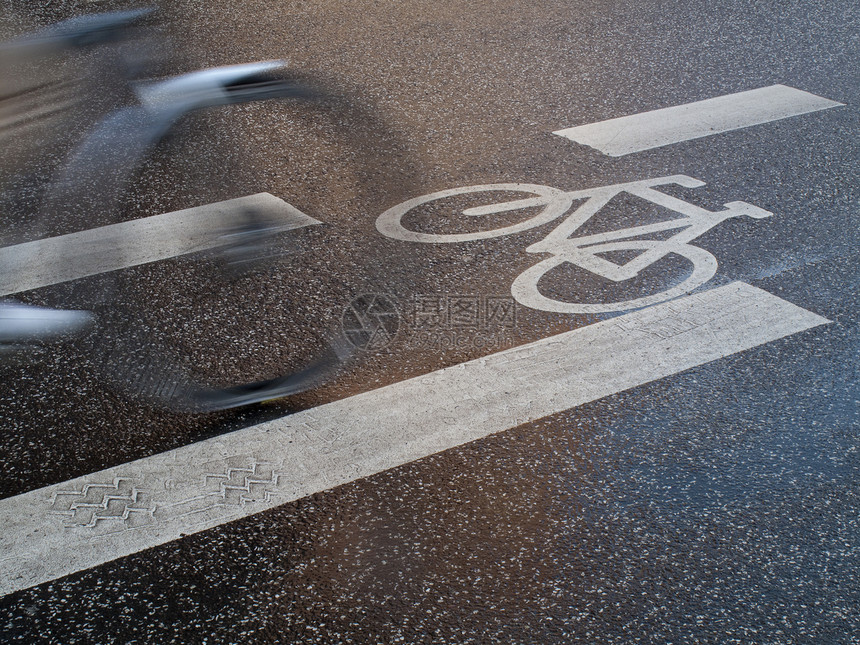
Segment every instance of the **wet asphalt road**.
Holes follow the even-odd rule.
[[[379,237],[373,222],[383,210],[411,197],[460,186],[521,181],[572,190],[679,173],[704,180],[704,188],[666,190],[712,210],[740,199],[775,213],[767,220],[729,219],[695,240],[719,259],[719,270],[708,286],[742,280],[831,320],[824,325],[214,529],[0,599],[0,641],[14,643],[579,643],[860,643],[860,459],[858,287],[858,8],[851,3],[690,2],[402,3],[172,3],[164,21],[183,43],[179,69],[284,57],[298,69],[318,71],[372,110],[373,121],[351,112],[343,120],[373,150],[355,173],[348,151],[317,159],[314,149],[331,150],[344,123],[312,122],[305,140],[292,135],[280,107],[243,106],[195,130],[216,140],[181,150],[211,200],[264,191],[282,197],[325,223],[298,236],[303,259],[229,287],[233,308],[194,318],[194,270],[184,259],[138,270],[136,288],[149,296],[156,330],[176,330],[190,363],[213,365],[207,376],[228,381],[238,373],[262,377],[297,359],[304,329],[326,311],[326,324],[338,321],[339,307],[367,288],[389,294],[402,306],[398,336],[318,391],[251,409],[194,417],[155,410],[105,388],[74,350],[3,368],[2,495],[9,497],[276,417],[609,318],[615,314],[555,314],[517,306],[516,324],[502,331],[443,327],[421,334],[418,307],[441,297],[508,298],[512,280],[532,263],[522,250],[552,229],[454,245],[412,245]],[[843,107],[616,158],[550,134],[557,129],[781,83],[844,103]],[[183,207],[188,187],[155,168],[147,214]],[[566,276],[584,302],[623,296],[592,275]],[[632,291],[650,289],[682,271],[670,263],[644,276]],[[32,17],[45,23],[83,8],[69,1]],[[214,150],[229,150],[230,181],[207,181],[224,160]],[[629,227],[622,207],[609,215]]]

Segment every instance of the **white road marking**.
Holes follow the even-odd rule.
[[[743,216],[759,219],[769,217],[771,213],[746,202],[736,201],[727,203],[724,210],[712,212],[660,191],[656,187],[673,184],[691,188],[703,187],[706,183],[685,175],[668,176],[568,192],[547,186],[528,184],[493,184],[464,187],[442,191],[409,200],[387,210],[376,219],[377,230],[385,236],[409,242],[440,243],[472,241],[519,233],[561,218],[561,223],[541,241],[534,242],[524,250],[528,253],[550,255],[516,276],[510,292],[520,304],[534,309],[563,313],[600,313],[636,309],[672,299],[700,287],[715,275],[718,265],[714,255],[688,243],[729,218]],[[681,282],[661,292],[624,301],[585,303],[549,298],[540,292],[539,283],[546,274],[565,264],[572,264],[608,280],[620,282],[634,278],[642,271],[671,253],[686,258],[693,266],[692,273]],[[495,194],[512,192],[527,193],[538,197],[495,203],[461,210],[460,216],[486,218],[501,212],[537,207],[541,208],[515,224],[495,229],[484,228],[474,233],[427,233],[410,230],[403,225],[403,217],[411,211],[430,202],[458,195],[482,193]],[[679,217],[583,236],[573,234],[621,192],[635,196],[676,213]],[[620,250],[638,252],[621,265],[601,255]],[[645,236],[672,230],[678,231],[662,240],[641,239]],[[456,222],[457,212],[448,212],[446,220]]]
[[[235,221],[236,213],[252,208],[287,230],[320,223],[279,198],[267,193],[253,195],[45,239],[0,248],[0,297],[119,269],[135,266],[213,248],[219,245],[218,236]]]
[[[605,154],[615,157],[738,129],[839,106],[843,104],[783,85],[775,85],[767,87],[718,97],[691,103],[559,130],[555,134],[596,149]]]
[[[305,497],[436,453],[828,322],[823,318],[750,285],[737,282],[521,346],[249,428],[0,501],[0,595],[27,588]]]

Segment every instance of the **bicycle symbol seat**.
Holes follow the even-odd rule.
[[[716,258],[709,252],[688,243],[725,220],[743,215],[758,219],[770,216],[770,212],[743,201],[726,202],[725,210],[713,212],[659,191],[654,187],[673,184],[692,189],[703,186],[705,182],[683,175],[663,177],[569,192],[547,186],[515,183],[472,186],[440,191],[404,202],[384,212],[376,221],[377,231],[390,238],[420,243],[452,243],[486,239],[519,233],[543,225],[566,215],[565,219],[542,240],[527,247],[527,253],[546,253],[551,255],[523,272],[512,282],[511,293],[517,301],[530,308],[561,313],[603,313],[640,308],[675,298],[696,289],[714,276],[717,268]],[[551,270],[568,263],[615,282],[627,281],[669,254],[676,254],[690,261],[693,266],[691,273],[679,283],[655,294],[626,300],[604,303],[581,303],[558,300],[546,296],[538,289],[538,281]],[[466,233],[426,233],[409,230],[402,222],[407,213],[427,203],[461,195],[484,192],[526,193],[529,197],[465,209],[459,214],[474,219],[512,211],[528,212],[526,219],[500,228]],[[602,233],[575,237],[571,236],[613,198],[622,193],[626,193],[678,213],[676,218]],[[612,251],[636,251],[636,257],[620,264],[600,256]],[[641,239],[645,236],[672,230],[679,231],[666,239]],[[576,201],[583,202],[573,208]]]

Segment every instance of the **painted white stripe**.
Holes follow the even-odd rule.
[[[828,322],[823,318],[745,283],[735,283],[555,336],[209,440],[0,501],[0,595],[26,588],[295,500],[492,434]]]
[[[839,106],[843,104],[783,85],[772,86],[723,96],[686,104],[559,130],[555,134],[596,149],[605,154],[615,157],[747,127]]]
[[[219,237],[236,219],[236,214],[246,209],[254,209],[274,224],[292,229],[320,223],[279,198],[267,193],[257,194],[46,239],[0,248],[0,296],[11,294],[213,248],[219,245]]]

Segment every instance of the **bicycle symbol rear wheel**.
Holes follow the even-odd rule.
[[[448,243],[480,240],[510,235],[543,225],[563,215],[571,205],[572,199],[563,191],[548,186],[529,184],[512,183],[471,186],[445,190],[408,200],[386,211],[378,217],[376,224],[377,230],[387,237],[407,241],[427,243]],[[459,196],[482,192],[493,193],[526,193],[532,197],[513,201],[491,202],[487,205],[462,210],[461,215],[479,221],[481,216],[517,210],[521,210],[527,213],[523,220],[498,228],[462,233],[427,233],[411,230],[403,222],[404,217],[409,213],[429,203]],[[527,212],[533,208],[541,209],[533,214]]]

